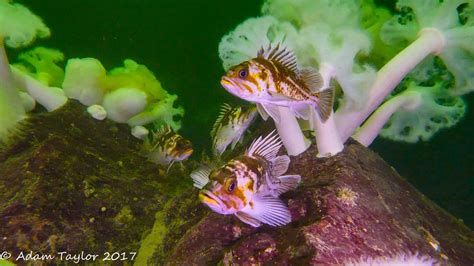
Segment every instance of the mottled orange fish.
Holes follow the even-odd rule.
[[[234,215],[242,221],[255,227],[259,226],[263,223],[275,226],[285,225],[291,221],[291,215],[285,203],[279,199],[279,195],[296,187],[302,178],[298,175],[284,175],[288,168],[291,159],[285,155],[277,155],[282,144],[277,134],[273,132],[264,138],[260,137],[254,141],[244,154],[236,157],[217,169],[204,166],[191,173],[195,186],[201,189],[199,199],[217,213],[228,215]]]
[[[144,143],[144,150],[149,160],[155,163],[165,165],[178,161],[181,161],[186,159],[192,154],[193,150],[191,142],[175,132],[173,130],[169,125],[165,125],[159,130],[153,133],[151,140],[147,138]]]
[[[220,113],[215,123],[211,132],[211,136],[213,140],[213,148],[214,154],[220,156],[226,149],[228,145],[231,145],[231,149],[234,149],[235,145],[241,140],[251,123],[255,120],[257,113],[255,106],[237,106],[233,107],[226,103],[222,105]]]
[[[333,88],[322,90],[323,82],[321,75],[315,69],[309,68],[298,69],[295,55],[290,51],[277,45],[273,49],[270,44],[267,49],[260,49],[257,54],[257,57],[242,63],[231,68],[221,80],[221,84],[227,91],[236,96],[245,100],[257,103],[260,113],[272,113],[271,106],[274,105],[288,107],[294,111],[298,117],[308,120],[309,116],[308,106],[312,106],[316,110],[323,121],[327,120],[331,113],[334,99],[334,92]]]

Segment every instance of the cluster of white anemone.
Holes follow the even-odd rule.
[[[263,4],[261,17],[248,19],[223,38],[219,46],[219,52],[225,69],[256,56],[258,49],[271,43],[282,43],[296,54],[300,66],[318,68],[325,81],[325,87],[336,84],[343,90],[334,113],[325,123],[317,120],[313,124],[320,157],[337,154],[343,149],[343,145],[350,136],[367,146],[382,132],[382,136],[401,141],[414,142],[431,138],[439,129],[452,126],[461,119],[466,109],[463,101],[459,96],[474,90],[474,16],[474,0],[398,0],[397,9],[411,12],[408,20],[402,13],[391,16],[387,11],[375,6],[372,0],[357,1],[353,0],[268,0]],[[446,83],[439,81],[432,86],[426,86],[409,76],[403,84],[405,91],[393,93],[395,89],[411,71],[428,73],[433,72],[434,64],[421,63],[432,60],[434,56],[441,59],[454,82]],[[287,115],[287,119],[278,122],[277,128],[289,154],[299,154],[307,148],[304,140],[294,140],[303,137],[295,128],[299,129],[294,115]],[[387,55],[380,51],[391,45],[396,52],[391,59],[378,66],[380,59]]]
[[[11,65],[6,54],[5,47],[19,48],[29,45],[37,38],[42,38],[50,36],[50,31],[40,18],[23,6],[8,0],[0,0],[0,144],[7,143],[10,137],[15,134],[18,129],[18,123],[26,117],[27,112],[33,110],[38,102],[48,111],[53,111],[64,105],[69,98],[75,99],[88,106],[89,113],[96,119],[103,119],[107,118],[120,123],[127,123],[134,128],[131,132],[138,137],[144,137],[148,132],[141,126],[151,123],[157,122],[169,124],[176,131],[182,125],[174,118],[184,115],[184,110],[180,107],[173,106],[177,96],[168,94],[155,77],[146,67],[128,59],[124,61],[124,67],[117,67],[107,72],[100,62],[95,58],[69,59],[65,71],[56,64],[64,60],[64,55],[56,50],[40,47],[35,48],[19,55],[19,63]]]

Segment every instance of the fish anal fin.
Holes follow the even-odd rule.
[[[310,115],[311,110],[311,106],[308,106],[306,103],[305,105],[291,106],[290,105],[290,109],[294,112],[296,117],[305,120],[309,120],[311,117],[311,113]]]
[[[301,69],[299,73],[302,80],[309,90],[313,93],[317,92],[321,90],[324,84],[324,81],[321,75],[316,69],[312,68],[303,68],[305,69]]]
[[[260,105],[263,109],[267,115],[267,118],[270,117],[274,120],[275,123],[280,123],[280,113],[278,109],[278,106],[271,104],[260,104]]]
[[[262,223],[258,220],[243,212],[238,212],[234,214],[236,215],[235,216],[243,222],[250,225],[254,227],[258,227],[261,226]]]
[[[290,159],[288,156],[284,155],[276,157],[273,161],[272,159],[271,165],[272,169],[271,170],[271,175],[277,177],[283,175],[288,169],[288,167],[290,163]]]
[[[318,92],[317,95],[319,95],[319,102],[317,108],[316,108],[319,115],[322,121],[324,122],[328,119],[331,114],[333,110],[334,99],[335,91],[333,87],[328,88],[328,89]]]
[[[285,203],[280,200],[279,198],[268,195],[263,196],[257,195],[251,200],[251,203],[243,209],[241,211],[252,218],[257,220],[262,223],[267,224],[271,226],[282,226],[287,224],[291,222],[291,214],[288,208]]]
[[[268,113],[266,112],[264,106],[263,108],[262,104],[257,103],[256,106],[257,106],[257,110],[260,115],[265,122],[269,117],[270,117]]]
[[[301,176],[299,175],[286,175],[282,176],[279,176],[278,178],[280,182],[276,191],[277,191],[277,195],[280,195],[288,191],[293,190],[297,187],[301,180]]]

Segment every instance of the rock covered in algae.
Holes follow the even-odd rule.
[[[139,141],[130,135],[128,126],[90,118],[84,106],[70,100],[68,105],[52,113],[33,114],[24,128],[24,136],[0,152],[0,247],[11,252],[32,251],[49,255],[64,250],[77,253],[83,251],[93,254],[104,252],[139,252],[134,260],[134,265],[254,265],[271,264],[284,265],[339,264],[360,259],[401,256],[415,254],[428,256],[445,264],[468,265],[474,263],[474,233],[460,222],[423,196],[402,178],[376,154],[353,141],[348,144],[343,152],[331,158],[317,159],[315,147],[292,159],[288,174],[295,173],[302,175],[302,183],[298,188],[283,195],[282,199],[288,203],[293,219],[293,223],[277,228],[265,226],[253,228],[233,217],[213,213],[197,200],[197,190],[192,187],[189,172],[197,166],[192,162],[185,163],[184,168],[175,165],[168,175],[164,175],[164,169],[147,162],[139,154]]]
[[[155,214],[184,185],[190,187],[184,178],[170,178],[182,175],[179,167],[175,167],[171,174],[165,177],[161,168],[146,161],[139,153],[139,140],[130,135],[128,126],[109,121],[98,121],[90,117],[85,107],[72,100],[66,106],[52,113],[32,114],[23,127],[24,134],[11,145],[0,150],[0,248],[18,255],[20,251],[44,254],[55,254],[60,251],[75,253],[83,252],[101,255],[105,252],[137,252],[141,239],[153,225]]]
[[[410,257],[415,257],[421,260],[436,261],[450,265],[471,265],[474,261],[474,233],[462,223],[426,198],[400,176],[375,153],[355,142],[349,142],[343,152],[331,158],[321,159],[316,158],[317,151],[313,148],[298,156],[293,158],[288,174],[297,173],[302,176],[302,182],[297,190],[284,194],[282,198],[288,203],[294,222],[282,227],[276,228],[265,226],[258,228],[250,227],[232,216],[219,215],[186,200],[192,197],[197,197],[196,192],[189,191],[179,197],[165,211],[168,217],[158,222],[167,229],[156,244],[154,254],[145,260],[151,264],[180,265],[255,265],[270,264],[275,265],[339,264],[364,260],[399,258],[406,261]]]

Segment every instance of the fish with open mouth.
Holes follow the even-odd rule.
[[[291,159],[286,155],[276,155],[283,144],[274,130],[264,138],[260,137],[253,141],[245,153],[229,161],[221,167],[213,169],[208,166],[202,166],[190,174],[195,186],[201,190],[199,196],[200,200],[215,212],[226,215],[234,215],[242,221],[252,226],[257,227],[263,223],[273,226],[281,226],[291,222],[291,215],[287,206],[279,197],[283,193],[296,188],[302,178],[298,175],[285,175]]]

